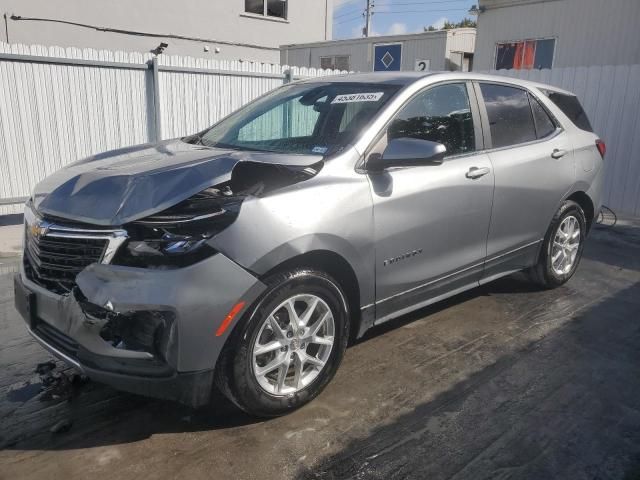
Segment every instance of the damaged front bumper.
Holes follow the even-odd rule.
[[[132,393],[178,401],[193,406],[204,405],[209,401],[216,362],[231,331],[246,308],[253,303],[266,287],[257,278],[221,254],[218,253],[191,266],[178,269],[144,269],[92,263],[76,277],[77,287],[68,295],[57,295],[29,280],[23,269],[15,279],[15,300],[17,309],[24,317],[34,338],[53,354],[82,371],[92,379]],[[230,310],[241,301],[245,306],[231,326],[221,333],[218,329]]]

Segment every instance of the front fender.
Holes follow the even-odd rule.
[[[260,276],[288,260],[303,254],[321,250],[331,251],[341,256],[352,268],[359,283],[361,304],[366,305],[374,302],[375,270],[374,238],[370,187],[366,178],[351,171],[325,178],[320,175],[299,185],[292,186],[265,197],[246,199],[235,222],[210,240],[211,246],[254,274]]]

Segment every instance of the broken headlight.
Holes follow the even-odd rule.
[[[209,188],[161,212],[131,223],[126,226],[130,238],[120,250],[113,262],[114,264],[141,267],[176,268],[190,265],[214,254],[215,250],[207,244],[207,240],[231,224],[237,217],[244,196],[235,196],[229,188]]]

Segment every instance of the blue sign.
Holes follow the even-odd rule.
[[[401,71],[402,44],[388,44],[386,45],[374,45],[374,71]]]

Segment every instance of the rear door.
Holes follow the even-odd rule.
[[[368,176],[371,182],[374,214],[376,257],[376,315],[378,323],[396,315],[404,309],[415,307],[447,294],[478,284],[485,256],[493,190],[493,174],[488,156],[482,152],[482,138],[478,108],[471,82],[453,82],[433,86],[416,94],[398,113],[374,147],[372,152],[382,153],[389,140],[396,138],[414,138],[444,143],[449,154],[440,165],[393,168]]]
[[[575,176],[575,165],[571,143],[568,134],[531,91],[512,85],[487,82],[478,82],[476,88],[480,103],[488,155],[494,168],[495,188],[491,220],[487,242],[487,258],[483,274],[483,282],[505,274],[529,266],[535,262],[539,247],[559,203],[573,184]]]

